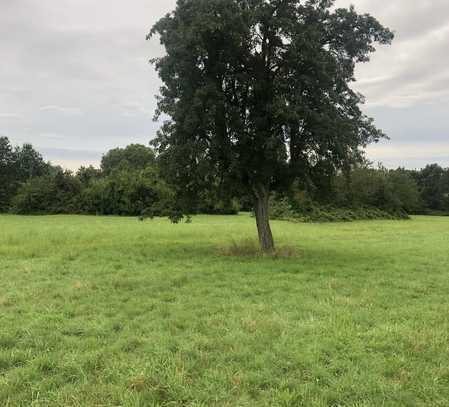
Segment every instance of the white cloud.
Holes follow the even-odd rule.
[[[83,114],[82,110],[78,108],[72,107],[67,107],[55,105],[49,105],[45,106],[40,106],[39,110],[44,112],[59,113],[64,115],[73,116],[78,116]]]
[[[378,162],[382,163],[388,167],[397,168],[395,167],[421,168],[429,164],[436,162],[445,165],[449,165],[449,142],[447,143],[433,143],[429,144],[421,143],[385,143],[369,146],[367,150],[368,157],[374,162]]]
[[[434,83],[448,78],[449,55],[446,51],[449,47],[449,2],[438,0],[414,2],[399,0],[392,2],[385,0],[372,1],[364,0],[354,2],[360,11],[367,11],[378,17],[381,22],[396,31],[396,37],[391,47],[380,47],[377,53],[373,55],[371,63],[359,65],[357,72],[358,81],[355,87],[367,97],[367,106],[407,107],[423,103],[433,102],[437,103],[449,98],[449,82],[435,91]],[[346,4],[346,0],[339,0],[339,3]]]

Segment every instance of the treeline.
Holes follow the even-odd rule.
[[[410,214],[417,213],[423,210],[425,204],[421,201],[418,185],[411,171],[407,171],[402,169],[390,170],[380,167],[375,169],[367,165],[354,168],[346,173],[340,173],[332,177],[327,177],[305,188],[296,186],[286,193],[275,195],[270,202],[272,217],[278,219],[312,222],[333,221],[348,221],[360,219],[397,219],[408,218]]]
[[[28,144],[21,147],[13,147],[7,138],[3,137],[0,140],[0,211],[18,214],[85,214],[143,216],[147,217],[158,216],[171,216],[175,210],[173,192],[161,174],[158,161],[153,150],[149,147],[135,144],[111,150],[104,155],[99,169],[92,167],[82,167],[75,173],[45,162],[41,155]],[[212,189],[201,197],[199,205],[193,211],[203,213],[236,213],[239,209],[230,199],[226,204],[215,195]]]
[[[100,168],[83,167],[74,173],[44,161],[41,155],[29,144],[13,147],[7,138],[0,137],[0,211],[21,214],[81,214],[120,215],[150,217],[155,216],[176,216],[174,193],[164,176],[162,165],[151,148],[135,144],[111,150],[103,156]],[[272,217],[280,219],[295,219],[305,221],[326,221],[379,218],[405,217],[409,214],[449,214],[449,169],[444,169],[435,163],[420,170],[373,168],[368,165],[361,165],[331,177],[317,178],[305,185],[297,185],[285,193],[273,195],[271,202]],[[197,205],[191,209],[191,213],[222,214],[232,214],[242,210],[251,210],[251,200],[243,195],[238,197],[224,196],[217,183],[211,182],[210,187],[196,199]]]
[[[294,187],[286,193],[274,196],[271,201],[271,212],[273,218],[306,221],[347,221],[359,219],[393,219],[408,218],[409,214],[449,215],[449,169],[444,169],[436,164],[428,165],[423,170],[389,169],[382,167],[374,168],[368,164],[358,166],[346,172],[342,172],[332,177],[327,177],[306,187]]]

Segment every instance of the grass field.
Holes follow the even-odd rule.
[[[418,217],[410,221],[381,221],[315,225],[274,222],[273,229],[279,245],[297,248],[296,256],[285,258],[231,256],[223,254],[231,243],[256,236],[254,221],[247,214],[233,217],[196,217],[193,224],[171,225],[165,219],[141,222],[131,218],[74,217],[0,217],[0,406],[377,406],[449,406],[449,218]]]

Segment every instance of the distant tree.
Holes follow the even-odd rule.
[[[155,164],[155,155],[152,149],[143,145],[137,144],[131,144],[124,148],[118,148],[108,151],[103,157],[101,163],[101,168],[105,175],[111,174],[113,170],[122,169],[130,169],[137,170],[144,169]]]
[[[449,168],[444,169],[444,174],[442,178],[442,186],[443,196],[442,209],[447,213],[449,213]]]
[[[373,168],[370,165],[354,167],[348,174],[341,174],[334,179],[333,186],[336,198],[335,203],[341,207],[368,207],[381,209],[390,212],[400,212],[413,213],[419,210],[420,206],[420,200],[418,188],[415,180],[409,171],[399,168],[396,170],[389,170],[383,167]]]
[[[45,162],[40,154],[29,144],[24,144],[23,146],[13,148],[8,138],[4,137],[0,137],[0,211],[5,211],[9,209],[12,199],[20,185],[22,183],[31,178],[45,174],[49,169],[49,164]]]
[[[176,189],[177,199],[182,207],[188,209],[190,201],[213,180],[219,179],[228,195],[233,190],[249,193],[253,197],[260,243],[263,250],[270,251],[275,247],[267,213],[270,191],[288,187],[294,180],[307,178],[315,170],[330,173],[361,156],[360,148],[383,137],[383,133],[375,128],[371,119],[363,115],[359,107],[364,97],[351,89],[356,62],[367,62],[375,43],[386,44],[391,42],[393,34],[370,15],[358,15],[354,9],[333,9],[333,0],[178,0],[176,10],[156,23],[149,36],[158,34],[166,52],[165,56],[154,61],[163,83],[159,100],[157,115],[162,113],[170,117],[159,133],[154,143]]]
[[[418,182],[422,191],[422,195],[428,208],[436,210],[440,209],[441,200],[442,196],[442,180],[444,175],[444,171],[442,167],[437,164],[426,165],[426,167],[420,171],[418,178]]]
[[[442,167],[437,164],[426,165],[428,166],[416,173],[416,178],[422,199],[425,206],[428,210],[441,211],[445,209],[447,194],[449,194],[449,189],[446,189],[446,172]]]
[[[8,138],[4,136],[0,137],[0,164],[2,171],[0,174],[5,174],[6,169],[11,167],[12,163],[14,160],[14,156],[13,149]]]
[[[21,182],[25,181],[31,178],[41,176],[49,172],[49,164],[45,162],[41,154],[37,151],[34,148],[31,144],[26,143],[20,147],[16,147],[15,152],[15,159],[17,167],[17,175]]]
[[[83,186],[87,186],[93,182],[93,181],[98,180],[102,175],[102,171],[92,166],[85,167],[83,166],[78,169],[76,176]]]
[[[347,195],[346,201],[352,206],[368,206],[382,208],[386,208],[391,200],[391,196],[387,181],[387,171],[382,168],[377,169],[368,167],[357,167],[352,170],[349,175],[349,183],[343,183],[343,193]]]
[[[0,137],[0,212],[7,210],[9,205],[9,202],[15,190],[17,179],[15,168],[15,157],[13,149],[8,138],[4,137]]]
[[[421,205],[420,196],[417,183],[409,171],[399,167],[397,170],[390,170],[387,174],[387,181],[390,188],[393,203],[402,210],[408,213],[415,213],[421,210]]]

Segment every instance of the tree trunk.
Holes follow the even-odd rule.
[[[272,252],[274,249],[274,242],[272,233],[269,221],[269,193],[268,188],[262,186],[258,186],[255,190],[255,195],[256,199],[255,206],[256,224],[257,222],[258,235],[261,248],[264,252]]]

